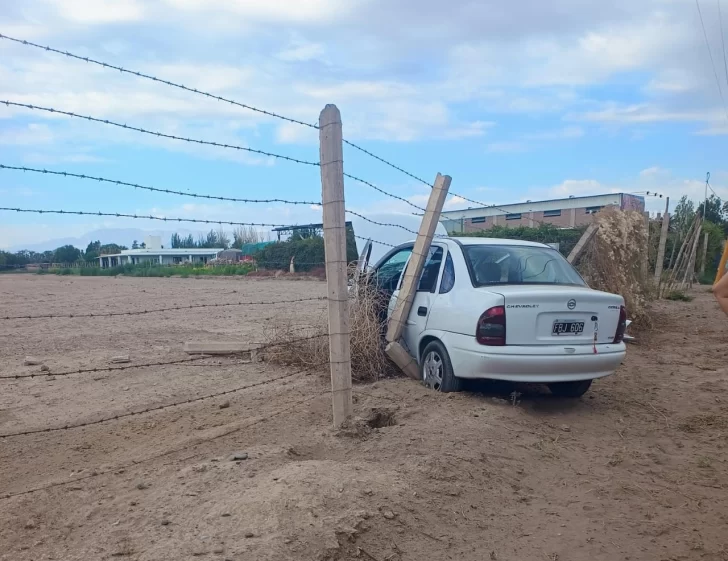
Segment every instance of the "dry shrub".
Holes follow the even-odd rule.
[[[646,236],[644,216],[637,211],[623,211],[613,207],[606,207],[595,216],[595,221],[599,226],[597,232],[577,264],[578,269],[591,288],[621,295],[624,298],[629,317],[637,327],[651,327],[649,302],[653,296],[653,285],[648,271],[643,271],[643,264]]]
[[[384,352],[384,335],[387,325],[382,322],[380,312],[387,307],[387,300],[369,284],[359,286],[356,297],[349,297],[349,312],[351,336],[351,359],[352,377],[355,382],[371,382],[381,378],[395,375],[398,371]],[[307,329],[291,324],[276,324],[266,332],[267,344],[275,344],[263,353],[262,358],[267,361],[283,365],[301,367],[312,367],[329,362],[329,353],[327,316],[325,311],[315,324]]]

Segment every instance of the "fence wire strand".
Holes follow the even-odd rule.
[[[246,109],[257,113],[314,129],[319,128],[315,125],[308,123],[273,112],[265,110],[243,103],[194,88],[187,87],[181,84],[158,78],[154,76],[137,71],[127,69],[90,58],[53,48],[28,41],[0,34],[0,39],[2,39],[54,53],[63,55],[67,57],[132,75],[203,96],[218,101],[226,103]]]
[[[157,406],[135,411],[131,411],[114,415],[91,421],[41,429],[33,429],[25,431],[20,431],[12,433],[0,434],[0,439],[5,439],[14,437],[68,430],[100,424],[153,412],[215,398],[250,389],[270,384],[296,376],[307,370],[296,371],[296,372],[275,378],[241,386],[232,389],[196,397],[168,404],[162,404]],[[323,363],[317,366],[321,366],[328,363]]]
[[[153,136],[202,145],[207,145],[221,148],[232,149],[284,160],[300,164],[312,166],[319,166],[319,162],[313,162],[242,146],[216,142],[173,135],[120,123],[106,119],[102,119],[67,111],[6,100],[0,100],[0,104],[4,104],[9,107],[11,106],[20,107],[32,110],[38,110],[58,114],[113,126]]]
[[[286,304],[315,301],[319,301],[326,300],[326,297],[311,297],[298,299],[271,301],[263,301],[222,303],[200,304],[177,306],[173,306],[149,310],[135,311],[111,312],[72,314],[49,314],[37,315],[3,316],[0,319],[5,320],[36,319],[69,318],[85,318],[142,315],[146,314],[182,310],[205,308],[210,308],[251,305],[252,306]]]
[[[326,391],[301,399],[269,415],[257,418],[251,422],[211,437],[199,439],[192,443],[144,458],[110,468],[99,470],[93,470],[88,474],[65,481],[55,482],[18,492],[0,494],[0,499],[8,499],[68,485],[121,470],[130,468],[186,450],[222,438],[251,427],[288,412],[301,405],[326,394]]]
[[[278,203],[294,205],[321,205],[321,201],[301,201],[276,198],[266,199],[253,199],[229,197],[217,195],[209,195],[149,186],[85,174],[81,174],[65,171],[59,171],[21,166],[13,166],[0,164],[0,169],[53,175],[113,184],[120,186],[125,186],[143,190],[203,199],[210,199],[230,202],[251,203]]]
[[[119,366],[79,368],[75,370],[59,372],[54,372],[50,370],[37,373],[10,375],[1,375],[0,379],[13,380],[28,378],[42,378],[48,376],[63,377],[77,374],[111,372],[133,369],[141,369],[151,367],[173,365],[188,365],[195,362],[208,359],[214,359],[216,355],[200,352],[198,356],[188,357],[188,358],[137,364],[130,364]],[[283,342],[266,344],[241,350],[235,353],[249,353],[262,351],[272,348],[299,342],[328,337],[328,333],[292,339]],[[191,365],[200,367],[209,366],[215,367],[222,366],[232,366],[238,364],[234,362],[222,365],[214,364],[207,364],[197,363]]]

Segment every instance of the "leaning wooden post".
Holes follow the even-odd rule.
[[[416,359],[411,356],[398,341],[402,335],[405,323],[409,315],[419,279],[428,254],[429,250],[451,182],[451,177],[442,175],[438,173],[420,226],[415,244],[402,281],[395,308],[390,318],[386,338],[388,344],[385,351],[400,369],[412,378],[419,379],[419,374]],[[410,349],[410,351],[416,353],[418,349]]]
[[[345,210],[344,199],[343,152],[342,125],[340,112],[335,105],[326,105],[319,118],[320,138],[320,162],[322,186],[323,227],[328,298],[329,349],[334,426],[338,428],[352,413],[352,391],[350,345],[350,328],[348,307]]]
[[[666,199],[665,213],[664,213],[659,243],[654,276],[655,284],[659,284],[661,279],[662,272],[664,264],[664,260],[667,237],[669,226],[669,196]],[[674,252],[674,245],[673,250]]]
[[[696,231],[694,236],[693,245],[690,251],[686,269],[681,288],[684,286],[692,287],[693,277],[700,236],[702,228],[702,219],[699,217],[695,219],[699,221],[696,227]]]
[[[599,226],[596,221],[591,223],[567,257],[568,262],[574,264],[585,249],[588,243],[594,236],[597,232]]]
[[[644,251],[642,258],[641,269],[642,279],[648,279],[649,261],[649,245],[650,225],[649,212],[644,212],[643,215],[644,218],[645,236],[643,252]]]
[[[709,234],[706,230],[703,235],[704,236],[704,240],[702,252],[702,258],[700,268],[700,273],[703,274],[705,273],[706,261],[708,245],[709,238]]]

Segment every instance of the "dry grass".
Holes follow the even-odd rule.
[[[649,328],[652,324],[649,308],[649,302],[653,297],[654,288],[648,272],[643,271],[646,232],[644,218],[638,211],[624,211],[608,206],[594,217],[599,226],[596,234],[578,264],[578,268],[591,288],[622,295],[630,318],[636,327]]]
[[[387,326],[381,321],[380,311],[387,308],[387,300],[371,286],[361,285],[356,296],[349,298],[349,318],[351,334],[351,355],[352,377],[355,382],[372,382],[384,377],[396,375],[398,371],[384,352],[384,333]],[[266,350],[262,357],[266,361],[278,364],[300,367],[311,367],[325,363],[329,360],[329,354],[327,317],[325,312],[315,326],[304,330],[291,324],[277,324],[266,333],[267,343],[277,345]],[[322,336],[300,341],[303,337],[321,335]]]

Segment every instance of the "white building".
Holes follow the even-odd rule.
[[[206,263],[217,256],[219,252],[223,251],[223,248],[217,248],[163,249],[161,243],[161,238],[157,236],[150,236],[145,239],[144,248],[124,250],[116,254],[100,255],[98,259],[101,268],[105,268],[131,264],[148,264],[171,265],[185,263]]]

